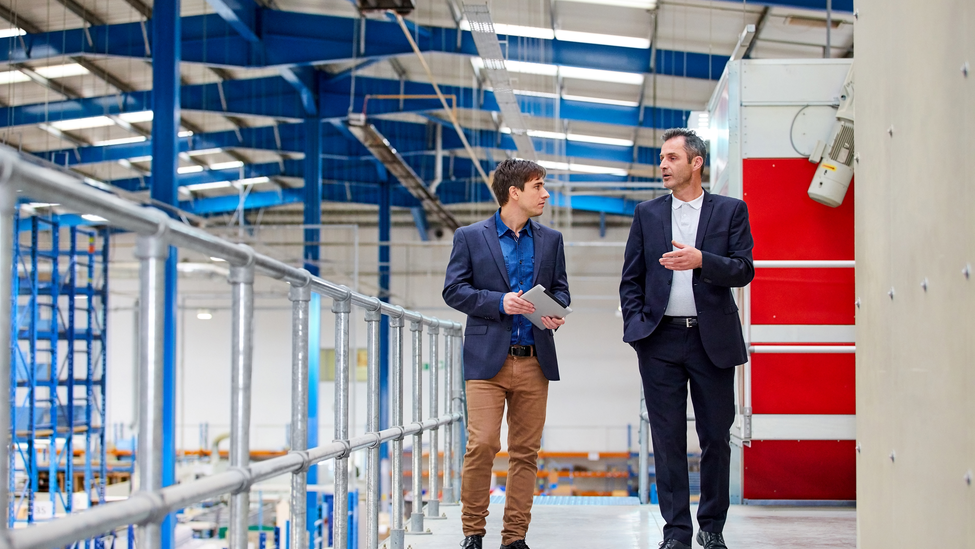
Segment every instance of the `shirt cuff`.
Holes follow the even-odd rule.
[[[504,294],[502,294],[499,304],[499,312],[502,314],[506,314],[504,308]]]

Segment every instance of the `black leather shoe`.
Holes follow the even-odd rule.
[[[473,536],[468,536],[462,541],[460,545],[462,549],[482,549],[482,544],[483,536],[471,535]]]
[[[675,539],[669,539],[662,541],[659,545],[659,549],[691,549],[689,546]]]
[[[506,545],[502,544],[499,549],[530,549],[523,538],[522,540],[515,540],[512,544]]]
[[[702,530],[698,532],[696,539],[698,543],[706,549],[728,549],[723,539],[723,535],[720,533],[711,533]]]

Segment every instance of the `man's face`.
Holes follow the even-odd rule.
[[[660,157],[660,165],[664,186],[673,191],[678,191],[690,185],[693,171],[693,166],[684,147],[684,137],[680,136],[669,139],[662,145]]]
[[[509,198],[514,199],[521,210],[529,217],[536,217],[543,213],[546,200],[550,196],[544,187],[544,181],[540,176],[527,181],[523,191],[514,186],[509,188]]]

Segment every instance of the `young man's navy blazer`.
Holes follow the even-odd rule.
[[[702,343],[711,361],[720,368],[730,368],[747,362],[747,354],[738,313],[730,288],[746,286],[755,277],[752,255],[753,241],[751,236],[746,205],[743,201],[705,192],[696,239],[693,246],[702,252],[703,267],[693,270],[693,291]],[[674,272],[659,264],[662,254],[672,251],[672,194],[636,205],[626,252],[627,261],[623,267],[620,289],[622,314],[624,319],[624,341],[631,344],[648,336],[657,328],[668,305]]]
[[[505,362],[511,342],[512,316],[500,312],[499,306],[503,297],[511,288],[499,240],[494,215],[488,219],[456,230],[442,294],[447,305],[468,315],[465,332],[464,355],[465,380],[486,380],[496,376]],[[562,235],[557,231],[546,227],[530,219],[534,244],[534,265],[532,287],[541,284],[567,305],[571,302],[568,288]],[[532,326],[538,361],[546,378],[552,381],[559,380],[558,366],[553,331]]]

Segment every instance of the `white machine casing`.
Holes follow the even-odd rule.
[[[808,190],[808,194],[811,199],[831,207],[838,207],[842,202],[855,172],[853,165],[855,152],[854,137],[854,121],[855,117],[854,98],[853,67],[852,64],[844,83],[836,118],[828,143],[818,142],[809,160],[819,165]]]

